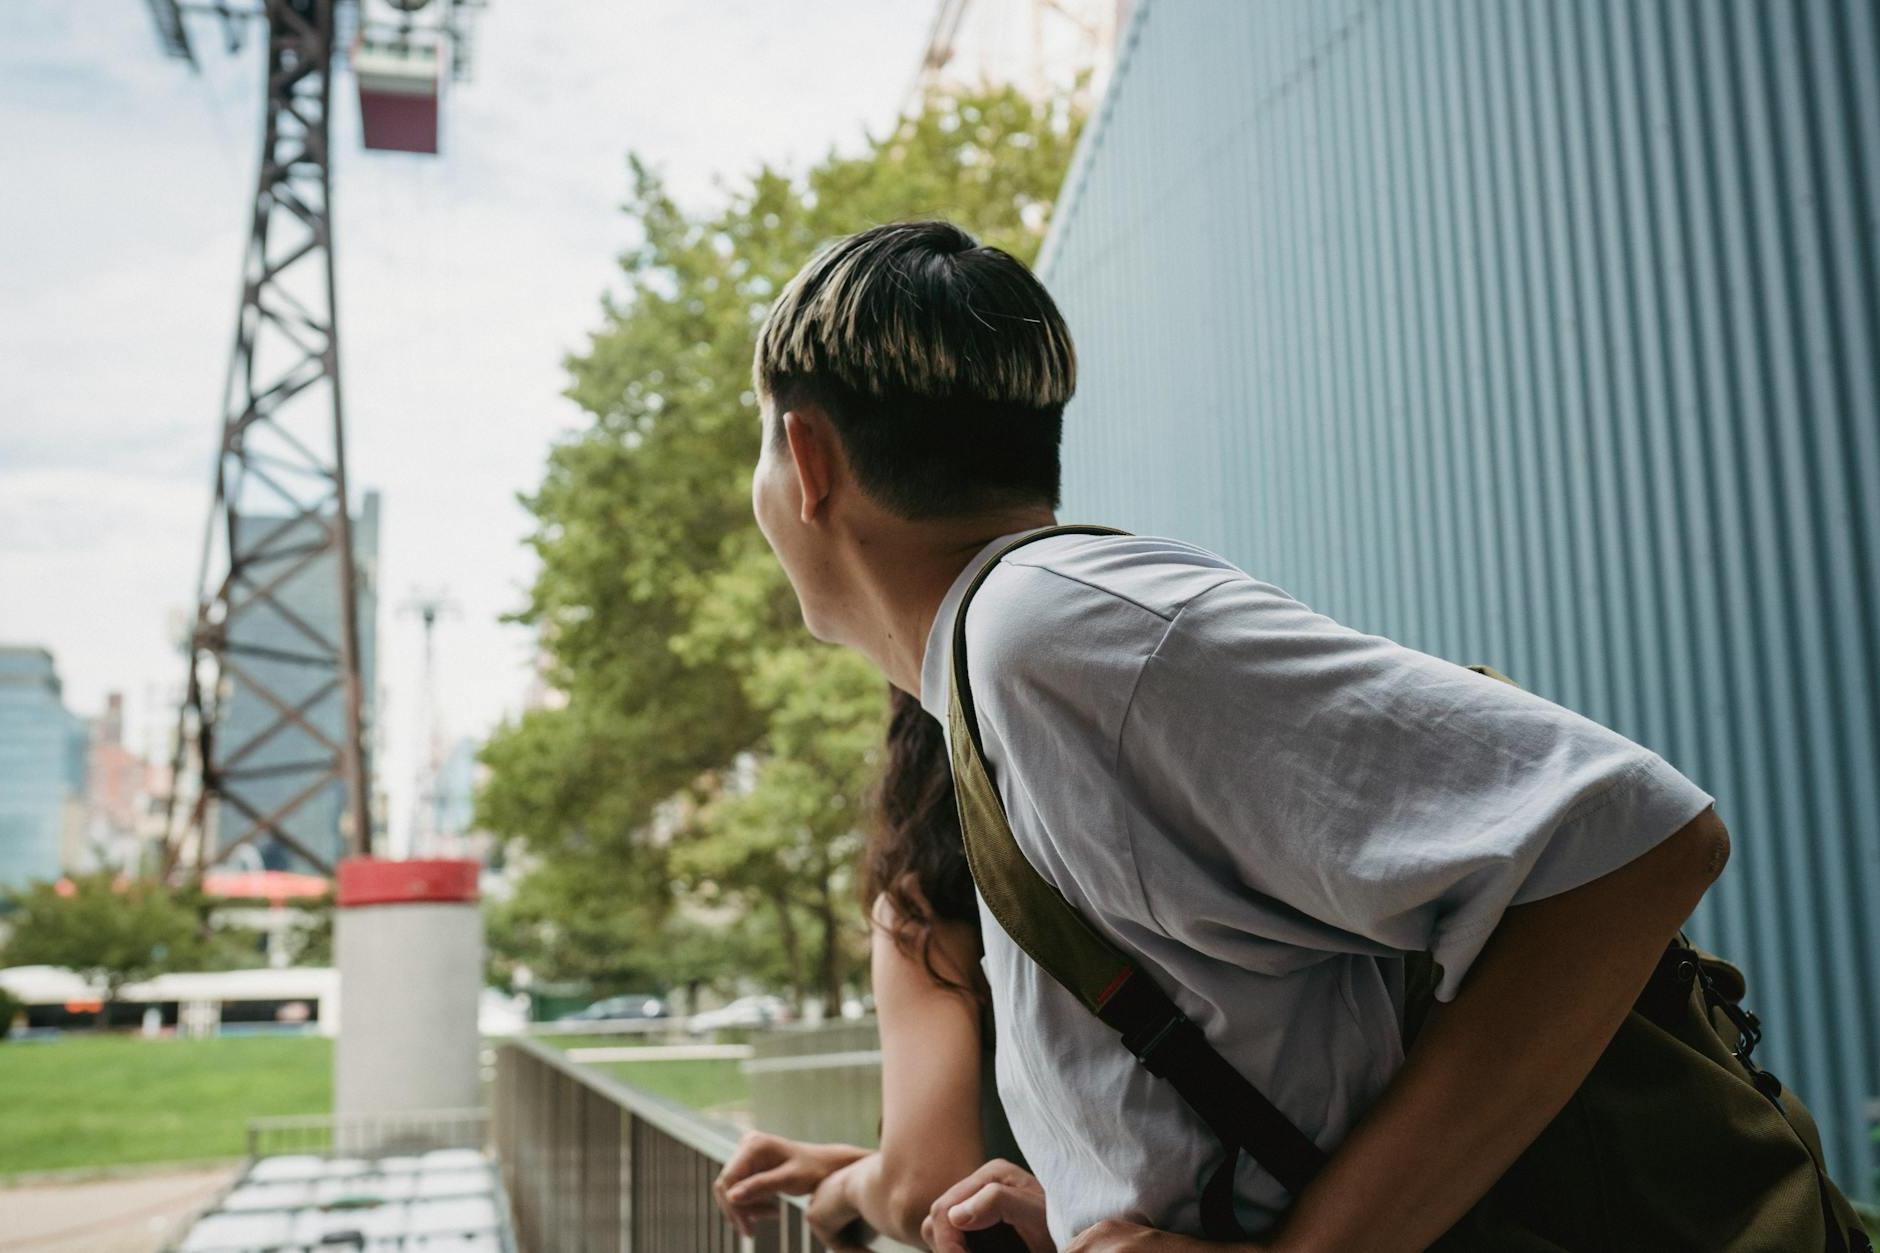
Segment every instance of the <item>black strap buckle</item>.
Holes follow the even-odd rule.
[[[1738,1034],[1737,1044],[1732,1054],[1743,1064],[1752,1068],[1751,1059],[1753,1051],[1763,1037],[1759,1018],[1736,1003],[1720,996],[1711,996],[1710,1001],[1713,1008],[1721,1010],[1734,1026]]]
[[[1737,1039],[1731,1054],[1745,1069],[1752,1083],[1763,1096],[1773,1102],[1779,1102],[1783,1089],[1780,1079],[1753,1061],[1753,1052],[1762,1039],[1761,1023],[1758,1016],[1717,991],[1711,978],[1699,970],[1706,1002],[1712,1010],[1721,1011],[1735,1028]]]
[[[1180,1044],[1206,1043],[1199,1029],[1147,975],[1132,967],[1118,980],[1096,1010],[1101,1019],[1118,1032],[1126,1049],[1153,1074],[1166,1079],[1178,1053],[1192,1054],[1192,1048],[1181,1049]]]
[[[1192,1021],[1178,1011],[1172,1009],[1167,1017],[1146,1023],[1139,1029],[1123,1034],[1123,1043],[1143,1066],[1158,1077],[1166,1077],[1175,1046],[1191,1033],[1199,1033]]]

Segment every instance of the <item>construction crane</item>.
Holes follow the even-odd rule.
[[[266,39],[260,157],[194,614],[184,647],[188,663],[165,820],[164,873],[198,873],[251,846],[270,867],[331,874],[339,855],[371,852],[374,823],[358,601],[371,590],[357,553],[347,477],[333,261],[330,110],[336,68],[352,60],[366,148],[436,153],[443,79],[468,77],[472,16],[483,0],[204,0],[146,0],[162,50],[197,67],[192,25],[214,25],[231,55],[254,30]]]
[[[979,0],[938,0],[923,54],[903,106],[903,113],[916,112],[927,95],[950,88],[976,88],[992,82],[1011,82],[1039,100],[1063,92],[1077,109],[1088,110],[1100,92],[1115,56],[1117,41],[1131,7],[1130,0]],[[1014,30],[1022,18],[1026,33],[1018,35]]]

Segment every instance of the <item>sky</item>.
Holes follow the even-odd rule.
[[[474,79],[446,95],[441,158],[362,152],[351,75],[335,83],[334,213],[350,482],[381,492],[380,762],[396,847],[410,813],[419,743],[420,625],[398,609],[416,588],[445,591],[460,611],[438,627],[438,717],[448,737],[479,736],[522,706],[534,650],[530,632],[497,619],[522,604],[533,569],[518,492],[533,488],[553,440],[581,426],[581,413],[563,397],[562,357],[582,347],[634,228],[621,211],[629,150],[651,161],[687,205],[705,207],[763,162],[799,168],[833,147],[852,149],[891,122],[912,81],[934,6],[925,0],[492,0],[477,25]],[[0,641],[52,649],[70,709],[95,714],[113,689],[125,693],[132,747],[160,746],[184,667],[176,646],[192,607],[259,140],[259,41],[228,55],[213,24],[194,28],[201,73],[161,56],[142,0],[7,0],[0,8]]]

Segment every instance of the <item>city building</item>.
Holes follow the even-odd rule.
[[[1717,798],[1736,851],[1691,924],[1696,940],[1742,964],[1766,1032],[1756,1056],[1811,1103],[1838,1177],[1871,1200],[1879,1189],[1873,1121],[1880,1096],[1880,749],[1880,448],[1874,418],[1880,272],[1861,206],[1876,203],[1872,152],[1875,64],[1808,4],[1751,5],[1767,28],[1721,6],[1487,6],[1471,12],[1335,0],[1274,4],[1144,1],[1129,26],[1109,93],[1084,134],[1040,260],[1078,345],[1079,389],[1066,414],[1064,516],[1201,542],[1337,620],[1461,663],[1481,662],[1657,751]]]
[[[89,731],[84,818],[78,847],[65,850],[64,868],[75,873],[109,868],[133,873],[141,870],[161,830],[160,799],[153,813],[159,783],[151,762],[125,742],[123,693],[109,692],[105,712],[87,720]]]
[[[52,652],[36,645],[0,645],[0,889],[17,888],[36,881],[57,879],[65,867],[68,853],[82,843],[89,735],[86,722],[65,707]]]
[[[474,821],[475,794],[478,787],[487,776],[489,769],[476,758],[483,743],[471,736],[457,738],[443,755],[437,770],[435,784],[435,827],[439,840],[439,856],[472,858],[488,866],[497,850],[493,837],[476,828]]]
[[[328,744],[345,741],[344,696],[330,666],[309,665],[295,658],[308,652],[302,622],[325,640],[339,638],[340,586],[334,553],[327,551],[293,572],[273,590],[280,606],[256,602],[227,628],[232,646],[239,648],[238,665],[253,681],[235,673],[217,736],[218,756],[254,742],[241,756],[242,798],[265,814],[288,809],[280,824],[292,840],[333,866],[347,853],[340,819],[347,806],[344,779],[334,778],[303,803],[294,803],[317,775],[330,769],[334,754]],[[369,769],[377,706],[376,639],[379,493],[369,490],[353,523],[363,719]],[[235,868],[306,872],[319,870],[282,841],[265,836],[248,841],[235,855]],[[319,520],[248,514],[241,519],[242,528],[258,537],[285,526],[289,529],[271,542],[274,549],[291,548],[296,530],[305,531],[309,545],[320,543]],[[224,799],[217,807],[216,847],[239,845],[255,823],[240,809]],[[318,735],[282,718],[282,711],[260,689],[294,707],[313,701],[305,716]],[[383,808],[375,803],[374,825],[378,826]]]

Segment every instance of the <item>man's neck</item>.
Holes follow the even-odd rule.
[[[963,569],[986,544],[1001,536],[1055,524],[1053,512],[1042,507],[990,513],[954,523],[893,523],[855,545],[852,587],[856,589],[846,642],[868,657],[894,685],[915,696],[921,695],[921,675],[928,636],[941,603]]]

